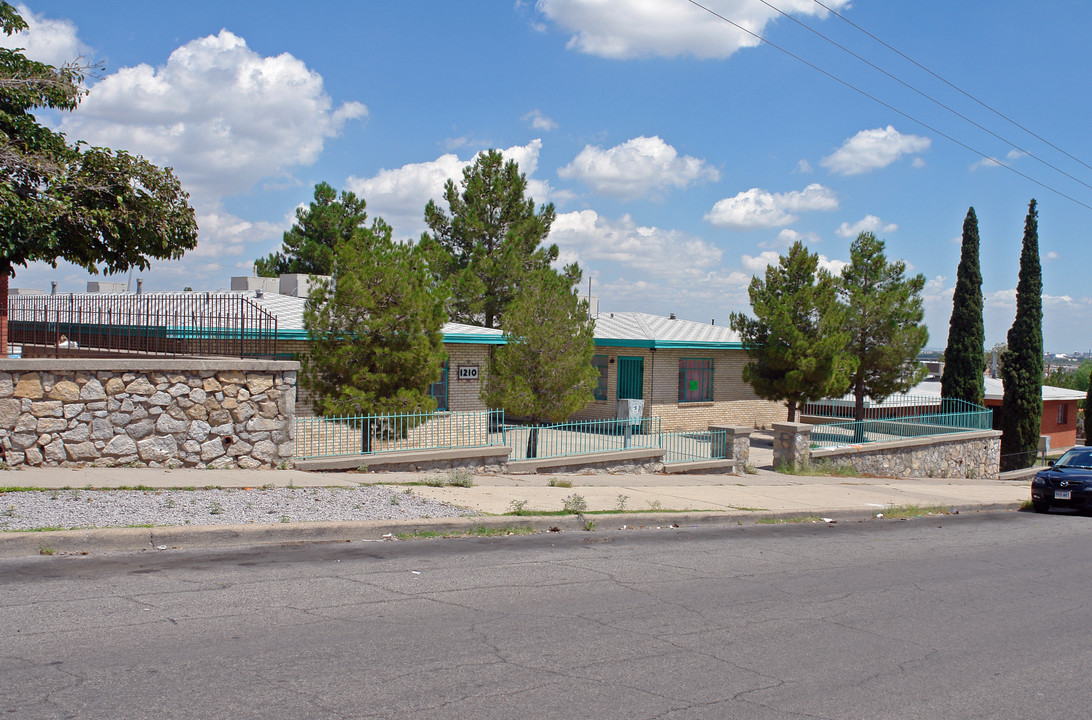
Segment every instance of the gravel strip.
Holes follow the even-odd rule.
[[[356,488],[300,488],[169,490],[90,490],[20,491],[0,493],[0,531],[104,527],[243,524],[251,523],[268,524],[287,522],[389,520],[473,516],[476,512],[414,495],[413,491],[379,486],[363,486]]]

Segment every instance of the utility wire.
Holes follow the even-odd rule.
[[[897,49],[818,0],[812,0],[818,5],[906,60],[976,103],[983,107],[1052,148],[1092,171],[1092,166],[1044,138],[1015,120],[964,90]]]
[[[805,65],[918,125],[964,148],[986,160],[990,161],[1059,196],[1092,211],[1092,206],[1073,197],[1041,181],[1036,179],[998,159],[994,158],[880,99],[864,90],[799,56],[709,8],[696,0],[686,0],[691,4],[697,7]]]
[[[1092,190],[1092,185],[1078,178],[1036,155],[1012,141],[996,133],[925,92],[913,86],[891,73],[803,22],[776,7],[766,0],[759,0],[763,4],[805,29],[907,88],[997,139],[1066,177]]]

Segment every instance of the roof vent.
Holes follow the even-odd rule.
[[[675,320],[676,318],[676,314],[672,312],[671,314],[670,312],[669,319],[671,320]]]

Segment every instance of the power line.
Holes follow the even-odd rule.
[[[956,91],[1042,142],[1085,167],[1092,170],[1092,165],[1088,164],[1044,138],[1015,120],[964,90],[884,41],[864,28],[858,25],[818,0],[812,0],[818,5],[898,55]]]
[[[965,143],[880,99],[864,90],[799,56],[779,45],[735,22],[695,0],[686,1],[790,57],[916,124],[968,150],[984,159],[994,163],[1055,194],[1092,211],[1092,206],[1034,178],[1004,162],[985,153]]]
[[[915,87],[888,71],[865,58],[798,19],[779,9],[766,0],[758,0],[765,5],[786,18],[838,48],[900,84],[988,134],[1046,166],[1091,190],[1092,185],[1074,176],[1031,152],[1012,141],[996,133],[925,92]]]

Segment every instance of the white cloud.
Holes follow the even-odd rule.
[[[741,256],[741,262],[746,269],[755,274],[764,273],[767,267],[778,264],[780,258],[780,254],[773,250],[763,252],[757,256],[745,255]]]
[[[759,242],[759,246],[765,248],[789,248],[797,241],[801,242],[805,245],[820,243],[822,240],[820,236],[813,232],[801,232],[788,228],[783,228],[779,232],[775,240]]]
[[[640,0],[538,0],[536,7],[545,17],[572,34],[566,47],[585,53],[615,59],[625,59],[646,56],[673,57],[687,55],[702,58],[727,58],[741,48],[755,46],[760,42],[756,37],[689,3]],[[768,6],[749,0],[723,0],[714,7],[718,13],[757,35],[761,35],[770,21],[778,17],[778,12]],[[827,11],[809,0],[783,0],[779,5],[784,12],[825,17]],[[837,9],[848,5],[850,0],[828,0],[827,6]]]
[[[264,58],[247,47],[245,40],[224,29],[218,35],[195,39],[172,52],[165,65],[155,68],[145,64],[121,69],[96,83],[77,111],[63,120],[61,128],[71,137],[142,154],[160,164],[173,166],[197,204],[217,201],[220,197],[246,192],[263,178],[287,176],[293,168],[315,163],[327,138],[337,134],[347,120],[366,117],[368,109],[359,102],[347,102],[336,108],[324,90],[322,77],[289,53]]]
[[[1012,149],[1005,154],[1005,162],[992,157],[985,157],[972,164],[969,169],[973,172],[979,169],[995,168],[1010,164],[1012,162],[1026,156],[1028,154],[1015,149]]]
[[[894,232],[898,229],[898,225],[893,223],[885,223],[878,217],[874,215],[866,215],[863,219],[851,224],[847,222],[843,222],[835,232],[841,237],[846,238],[856,238],[861,232],[869,232],[877,234],[888,234]]]
[[[11,36],[0,34],[0,47],[11,48],[23,48],[26,58],[57,66],[74,61],[90,53],[90,49],[79,40],[75,24],[66,19],[51,19],[32,12],[22,3],[16,6],[18,12],[29,28]]]
[[[794,173],[799,174],[811,174],[813,171],[813,167],[807,159],[801,159],[797,164],[793,171]]]
[[[738,193],[735,197],[719,200],[703,218],[714,226],[747,229],[777,227],[792,224],[800,218],[794,213],[812,211],[830,211],[838,208],[838,201],[835,191],[816,183],[807,186],[804,190],[785,193],[773,193],[757,188]]]
[[[839,260],[830,260],[827,256],[820,254],[818,258],[818,264],[820,268],[825,269],[833,275],[840,275],[842,269],[846,267],[849,263]]]
[[[1058,253],[1053,251],[1049,251],[1044,258],[1048,261],[1052,261],[1056,260],[1060,257]]]
[[[721,263],[722,251],[714,245],[694,236],[675,230],[639,225],[627,214],[613,222],[600,216],[592,209],[558,214],[549,236],[549,242],[557,243],[562,251],[568,251],[584,262],[618,265],[654,274],[663,280],[700,278]]]
[[[544,115],[538,108],[523,116],[523,120],[529,121],[533,129],[548,132],[557,128],[558,124],[552,119]]]
[[[834,174],[847,175],[859,174],[886,167],[905,155],[923,152],[930,147],[931,142],[928,138],[912,135],[903,135],[889,125],[885,128],[863,130],[845,141],[841,147],[832,154],[822,159],[821,164]]]
[[[346,181],[346,188],[365,199],[370,217],[382,217],[392,226],[399,237],[415,238],[428,227],[424,223],[424,210],[429,200],[434,200],[446,209],[446,204],[443,200],[443,189],[447,180],[452,179],[458,187],[464,170],[475,159],[463,160],[449,152],[430,162],[408,164],[396,169],[383,169],[369,179],[350,176]],[[542,141],[537,138],[524,146],[514,146],[501,151],[505,158],[515,160],[528,179],[528,194],[539,204],[545,203],[551,192],[548,183],[530,178],[537,168]]]
[[[675,149],[657,136],[649,137],[640,136],[605,150],[597,146],[587,145],[571,163],[558,170],[558,175],[563,178],[580,180],[588,184],[599,194],[629,199],[640,197],[657,190],[673,187],[683,188],[704,180],[715,181],[719,179],[719,172],[703,160],[689,156],[680,157]]]

